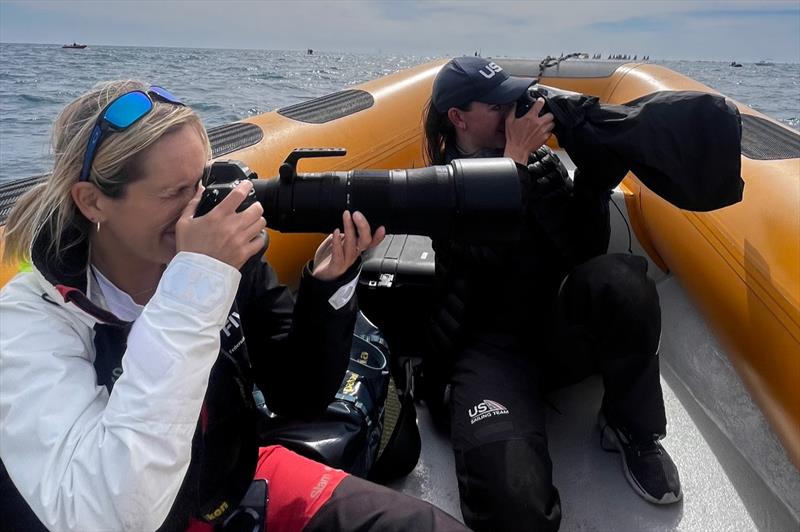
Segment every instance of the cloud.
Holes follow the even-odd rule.
[[[530,57],[570,51],[638,53],[670,58],[756,59],[769,56],[777,60],[800,61],[800,5],[796,0],[759,2],[677,1],[636,2],[632,1],[493,2],[471,1],[313,1],[275,2],[161,0],[100,2],[76,0],[70,2],[38,1],[0,1],[0,40],[7,42],[71,42],[75,40],[100,44],[279,49],[316,49],[359,52],[394,52],[415,55],[452,55],[480,50],[487,55],[512,55]],[[702,27],[705,35],[690,35]]]
[[[590,31],[595,30],[599,32],[634,33],[642,33],[671,31],[675,29],[677,25],[677,21],[672,18],[664,16],[649,16],[645,17],[633,17],[627,19],[603,22],[598,22],[589,24],[584,28]]]

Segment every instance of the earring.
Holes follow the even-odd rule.
[[[96,232],[100,233],[100,222],[99,219],[96,223]]]

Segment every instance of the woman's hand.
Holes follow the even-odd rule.
[[[538,149],[549,139],[554,127],[554,118],[551,113],[547,113],[542,116],[538,116],[544,106],[544,99],[538,98],[530,110],[520,118],[515,118],[516,108],[516,103],[511,109],[506,117],[505,128],[506,136],[505,157],[509,157],[519,164],[527,165],[530,153]]]
[[[362,252],[378,245],[383,239],[385,235],[385,228],[381,226],[372,234],[370,226],[364,215],[357,211],[351,216],[350,211],[344,211],[342,215],[344,234],[340,232],[338,228],[321,243],[315,254],[312,276],[321,280],[333,280],[339,277],[350,268]]]
[[[217,205],[209,213],[195,219],[194,215],[204,188],[199,186],[197,192],[184,209],[175,227],[176,251],[188,251],[207,255],[239,269],[251,257],[260,251],[265,242],[264,233],[266,222],[262,215],[264,209],[257,201],[240,213],[235,212],[254,185],[246,179],[234,189]]]

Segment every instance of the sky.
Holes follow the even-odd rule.
[[[800,1],[717,1],[713,0],[629,1],[574,0],[546,1],[297,0],[293,1],[185,0],[98,0],[22,1],[0,0],[0,42],[43,43],[61,44],[75,41],[92,45],[152,46],[294,50],[310,48],[321,51],[366,53],[375,52],[430,56],[473,54],[530,58],[574,52],[610,54],[648,55],[653,59],[673,59],[800,62]]]

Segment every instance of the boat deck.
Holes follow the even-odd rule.
[[[698,406],[668,364],[662,364],[662,384],[667,412],[669,434],[663,443],[675,461],[680,472],[684,494],[683,500],[672,506],[657,506],[644,501],[630,488],[622,472],[620,455],[602,451],[599,444],[600,434],[595,422],[602,393],[602,384],[598,376],[559,391],[550,398],[560,413],[550,410],[548,417],[549,446],[554,466],[554,482],[560,492],[563,516],[561,530],[568,531],[735,531],[760,530],[796,532],[800,527],[797,520],[748,464],[716,426]],[[461,520],[454,462],[447,435],[435,427],[425,406],[417,405],[423,448],[418,466],[409,476],[389,485],[399,490],[426,500]]]
[[[668,419],[668,434],[663,443],[679,469],[684,495],[682,502],[667,506],[652,505],[636,495],[625,480],[619,454],[602,451],[596,419],[602,395],[602,382],[598,376],[554,393],[548,398],[554,408],[548,410],[548,437],[554,472],[554,482],[560,492],[563,513],[561,531],[735,531],[758,530],[800,532],[800,474],[788,458],[702,318],[677,279],[651,264],[650,273],[657,283],[662,307],[661,381]],[[461,519],[454,461],[447,434],[435,426],[425,405],[417,405],[423,452],[415,470],[405,478],[394,482],[390,486],[426,500]],[[620,215],[612,208],[612,251],[627,250],[628,234]],[[616,192],[614,200],[625,214],[624,199]],[[559,153],[564,163],[575,170],[563,152]],[[638,246],[634,238],[634,252],[645,255]]]

